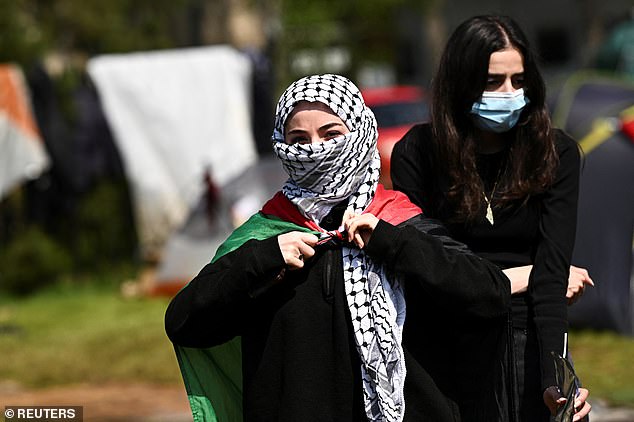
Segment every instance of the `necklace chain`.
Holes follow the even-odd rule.
[[[486,195],[483,186],[483,196],[487,205],[486,214],[486,218],[492,226],[494,224],[494,220],[493,211],[491,206],[496,188],[498,184],[502,169],[502,165],[500,165],[493,187],[491,191],[490,198]]]

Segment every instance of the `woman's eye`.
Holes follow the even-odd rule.
[[[486,84],[487,88],[494,88],[500,85],[500,81],[497,79],[488,78]],[[486,89],[489,90],[491,89]]]
[[[329,140],[337,137],[341,135],[342,133],[339,131],[328,131],[326,134],[325,138]]]
[[[523,76],[519,77],[517,77],[513,78],[512,83],[515,89],[518,89],[524,87],[524,83],[525,81]]]

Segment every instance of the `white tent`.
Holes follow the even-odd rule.
[[[245,55],[228,46],[211,46],[194,48],[98,56],[88,62],[88,72],[97,87],[105,113],[122,158],[130,186],[141,251],[145,257],[158,257],[171,233],[185,222],[205,191],[204,176],[209,171],[215,183],[221,187],[256,161],[257,157],[251,127],[250,107],[251,63]]]

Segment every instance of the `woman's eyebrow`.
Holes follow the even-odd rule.
[[[487,76],[490,77],[505,77],[506,75],[506,73],[493,73],[489,72]],[[523,76],[525,72],[523,71],[521,72],[514,73],[510,76]]]
[[[320,127],[319,130],[326,130],[331,128],[335,126],[345,126],[343,123],[339,122],[330,122],[332,123],[328,123]]]
[[[346,126],[343,123],[339,122],[331,122],[325,124],[318,128],[319,131],[327,130],[333,127],[339,126],[344,127]],[[305,129],[301,128],[295,128],[285,133],[287,134],[287,135],[299,133],[304,133],[309,132]]]

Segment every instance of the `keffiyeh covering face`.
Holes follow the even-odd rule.
[[[333,206],[352,195],[351,201],[357,202],[362,210],[370,202],[378,182],[380,167],[380,160],[376,146],[377,136],[376,120],[370,109],[366,107],[359,90],[347,79],[338,75],[318,75],[300,79],[287,88],[278,102],[273,137],[273,147],[276,154],[280,159],[289,178],[282,190],[285,196],[291,200],[305,216],[318,223],[329,213]],[[285,126],[288,118],[299,101],[320,102],[326,105],[341,118],[351,133],[321,143],[288,145],[284,142]]]
[[[372,112],[367,108],[357,87],[347,79],[338,75],[317,75],[303,78],[295,82],[283,93],[277,105],[275,127],[273,135],[273,149],[290,177],[281,191],[308,218],[318,223],[329,213],[333,206],[348,198],[348,210],[358,214],[362,213],[372,201],[379,178],[380,160],[376,146],[377,138],[376,120]],[[396,277],[387,275],[384,267],[375,263],[361,250],[355,247],[342,247],[344,282],[358,352],[361,357],[365,411],[369,421],[399,421],[403,419],[405,405],[403,395],[405,367],[401,341],[405,310],[402,288]],[[300,101],[324,103],[337,114],[349,129],[349,133],[321,143],[288,145],[284,142],[285,124],[293,109]]]

